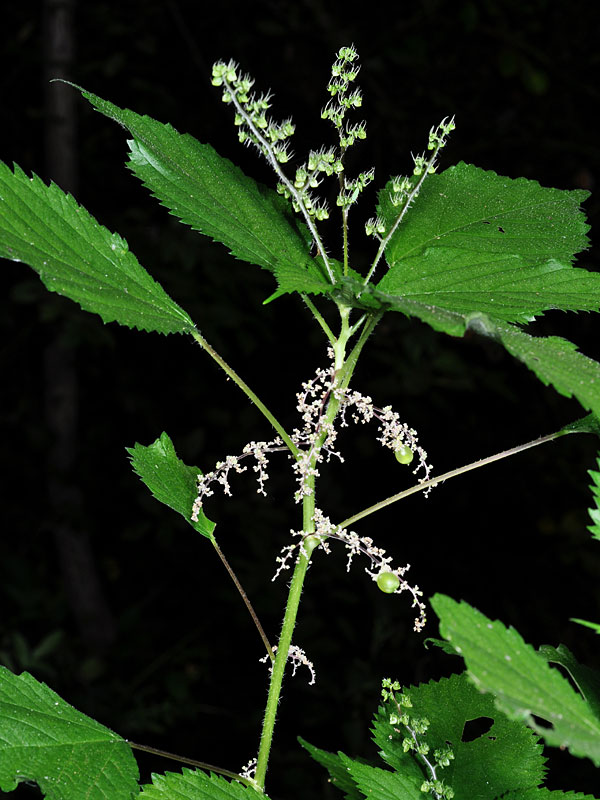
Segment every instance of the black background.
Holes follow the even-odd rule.
[[[16,671],[27,669],[83,711],[131,739],[237,770],[255,753],[267,680],[259,640],[211,547],[171,512],[157,504],[131,471],[123,447],[150,443],[165,429],[184,460],[208,470],[224,454],[239,452],[247,440],[269,438],[267,423],[200,350],[182,337],[141,334],[81,313],[75,304],[48,294],[32,271],[20,263],[1,263],[2,525],[0,659]],[[558,188],[593,188],[599,174],[597,4],[588,2],[397,2],[392,12],[379,3],[267,2],[136,2],[91,2],[76,7],[73,80],[112,102],[155,117],[210,143],[254,177],[271,185],[269,169],[237,142],[230,116],[208,78],[213,60],[234,58],[257,79],[258,88],[273,88],[275,117],[294,116],[296,153],[331,142],[331,130],[319,119],[331,63],[338,47],[353,42],[361,55],[367,141],[356,146],[350,169],[376,168],[376,185],[411,168],[410,152],[421,152],[430,126],[455,113],[457,123],[440,166],[464,160],[512,177],[524,176]],[[600,552],[588,533],[588,469],[596,467],[594,437],[572,436],[447,483],[425,500],[416,495],[356,526],[410,568],[426,596],[442,591],[514,626],[534,645],[566,643],[583,661],[599,667],[597,639],[568,618],[600,619]],[[299,301],[289,296],[263,307],[275,284],[267,272],[228,257],[224,249],[183,228],[124,169],[126,133],[78,99],[78,199],[106,226],[123,234],[142,263],[197,322],[206,337],[289,427],[294,425],[294,392],[325,360],[323,336]],[[272,797],[337,796],[295,741],[298,734],[323,748],[374,758],[368,728],[383,675],[411,684],[448,674],[459,665],[413,635],[409,602],[380,594],[357,565],[347,575],[342,552],[314,559],[294,640],[307,650],[317,669],[317,684],[309,688],[302,673],[286,680],[267,789]],[[475,338],[455,340],[399,315],[386,316],[367,347],[353,384],[381,405],[392,404],[418,432],[438,473],[557,429],[583,413],[577,402],[560,397],[492,344]],[[216,534],[274,641],[280,624],[286,581],[271,583],[275,557],[298,522],[290,479],[275,460],[268,501],[256,497],[253,484],[238,478],[232,500],[214,496],[206,511],[218,523]],[[24,2],[3,7],[0,157],[49,178],[44,155],[43,4]],[[410,484],[410,474],[362,428],[343,435],[344,464],[324,469],[320,502],[335,520]],[[114,634],[104,646],[81,625],[64,585],[54,532],[61,523],[87,535]],[[54,386],[43,362],[55,341],[71,354],[76,383],[70,402],[77,417],[77,449],[62,480],[77,489],[75,501],[62,507],[51,497],[53,436],[44,411]],[[551,312],[530,327],[533,333],[565,335],[591,357],[600,358],[595,317]],[[552,750],[548,786],[590,792],[599,786],[590,764]],[[350,230],[354,267],[363,269],[371,251],[361,232],[376,200],[366,193]],[[177,766],[141,756],[143,776]],[[585,203],[593,231],[598,229],[598,200]],[[579,265],[597,269],[597,249],[581,255]],[[338,248],[339,230],[328,226],[329,249]],[[438,635],[432,614],[426,636]]]

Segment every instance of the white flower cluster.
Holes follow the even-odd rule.
[[[197,521],[205,499],[215,493],[209,484],[216,482],[222,486],[225,495],[232,496],[229,481],[229,475],[232,470],[237,473],[244,473],[248,466],[239,464],[241,460],[248,457],[254,457],[256,462],[252,469],[257,475],[258,487],[257,492],[266,497],[264,485],[269,476],[267,470],[268,464],[267,453],[287,450],[280,438],[276,438],[269,442],[259,442],[251,441],[244,447],[241,455],[228,455],[224,462],[218,462],[212,471],[198,477],[198,494],[193,504],[191,519]]]
[[[309,681],[309,685],[314,685],[316,680],[316,675],[313,664],[308,658],[304,650],[296,645],[291,644],[288,653],[288,658],[292,663],[292,675],[295,676],[297,669],[301,666],[307,667],[311,676],[311,680]],[[269,658],[268,654],[258,660],[265,664]],[[278,650],[276,645],[272,649],[274,653]],[[269,669],[272,673],[272,664]]]
[[[310,534],[300,531],[290,531],[293,536],[300,537],[301,541],[284,547],[276,559],[278,566],[273,581],[285,570],[291,569],[293,552],[298,550],[298,554],[308,555],[304,545],[308,537],[319,540],[317,546],[327,554],[331,553],[328,540],[333,539],[343,542],[348,554],[346,568],[349,572],[354,557],[361,554],[366,555],[370,562],[364,571],[377,583],[381,574],[395,575],[398,579],[398,586],[393,593],[398,595],[407,590],[413,597],[412,607],[419,610],[414,622],[414,630],[420,633],[426,622],[426,605],[419,599],[423,595],[418,586],[411,586],[403,577],[410,568],[409,564],[403,567],[392,568],[392,557],[386,556],[385,550],[376,546],[370,537],[360,537],[357,533],[336,526],[317,507],[313,517],[315,532]]]
[[[327,404],[332,395],[339,401],[338,421],[340,427],[348,427],[348,416],[351,422],[364,424],[374,419],[378,422],[378,441],[385,447],[397,452],[401,446],[409,449],[419,457],[413,475],[421,469],[424,473],[418,480],[424,483],[430,476],[432,468],[427,462],[427,452],[419,445],[416,431],[400,420],[399,416],[389,405],[381,409],[374,405],[371,398],[353,390],[344,390],[337,386],[332,352],[331,348],[327,351],[331,361],[330,367],[318,369],[314,377],[302,384],[302,389],[297,395],[297,408],[302,420],[302,428],[295,428],[290,439],[300,448],[300,456],[294,460],[292,467],[298,482],[295,498],[297,503],[312,492],[309,479],[319,475],[318,464],[324,460],[329,461],[333,455],[343,461],[343,457],[334,447],[339,432],[334,422],[326,419]],[[280,437],[267,442],[250,442],[245,446],[241,455],[228,455],[224,462],[219,462],[212,471],[198,477],[198,495],[193,506],[192,520],[196,521],[205,499],[214,493],[211,487],[213,481],[221,484],[226,495],[231,496],[229,477],[231,470],[237,473],[245,472],[247,467],[240,464],[241,459],[253,456],[256,462],[253,468],[257,475],[259,493],[266,496],[265,483],[268,478],[267,468],[268,464],[267,454],[287,450]]]

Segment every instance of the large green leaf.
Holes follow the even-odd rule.
[[[129,800],[138,794],[138,768],[129,746],[126,741],[99,723],[84,715],[69,705],[45,685],[26,673],[17,676],[0,666],[0,789],[7,792],[14,790],[21,781],[33,781],[38,784],[45,797],[56,800]]]
[[[524,363],[546,385],[552,385],[562,396],[575,397],[584,408],[594,413],[596,417],[600,417],[600,363],[578,352],[576,345],[565,339],[558,337],[533,337],[516,326],[499,322],[483,315],[472,315],[468,322],[469,329],[495,339],[505,347],[510,354]]]
[[[444,310],[464,314],[481,311],[508,322],[526,322],[547,309],[596,310],[600,309],[600,275],[571,267],[573,256],[588,246],[585,218],[578,206],[589,194],[581,190],[567,191],[541,187],[537,182],[520,178],[515,181],[461,162],[440,174],[431,176],[426,180],[419,195],[388,243],[385,256],[390,267],[377,286],[378,291]],[[399,211],[391,204],[389,184],[380,194],[379,213],[389,228]]]
[[[594,538],[600,541],[600,471],[588,470],[590,471],[588,473],[592,479],[593,483],[590,487],[592,491],[594,502],[594,508],[589,508],[589,514],[592,520],[592,525],[588,526],[588,529],[592,534]],[[598,469],[600,470],[600,458],[597,458]]]
[[[113,321],[142,330],[166,333],[189,331],[195,326],[187,313],[178,306],[151,277],[128,249],[127,242],[100,225],[72,196],[65,193],[55,184],[47,185],[36,176],[30,178],[17,167],[12,171],[0,161],[0,256],[30,265],[36,271],[47,288],[78,302],[84,310],[98,313],[105,323]]]
[[[600,721],[584,698],[574,690],[566,679],[539,654],[512,628],[507,629],[500,621],[492,621],[464,602],[459,603],[439,593],[430,601],[440,620],[440,632],[465,660],[469,676],[481,691],[491,692],[495,697],[496,705],[512,719],[523,720],[552,746],[567,747],[575,755],[588,757],[600,767]]]
[[[124,126],[134,138],[129,141],[131,170],[170,212],[192,228],[226,245],[234,256],[267,269],[276,275],[280,292],[295,291],[318,293],[328,291],[331,286],[318,262],[310,256],[311,236],[306,226],[293,216],[288,202],[275,192],[251,179],[229,160],[220,156],[212,146],[201,143],[189,134],[180,134],[173,127],[127,109],[122,109],[90,92],[80,89],[97,110]]]
[[[155,498],[182,515],[193,528],[214,542],[213,532],[216,525],[201,512],[197,521],[191,519],[192,507],[197,495],[197,477],[202,474],[199,468],[187,465],[178,458],[173,444],[169,436],[164,432],[153,444],[146,446],[136,443],[133,448],[126,448],[131,457],[132,465],[136,473],[150,490]]]
[[[222,777],[215,774],[207,774],[199,770],[183,769],[181,774],[177,773],[167,773],[163,775],[152,775],[153,783],[143,786],[139,796],[140,800],[261,800],[268,800],[268,796],[250,786],[234,781],[229,781]]]
[[[404,694],[411,698],[412,708],[403,710],[416,717],[428,719],[430,724],[422,739],[433,751],[450,744],[455,758],[438,774],[454,791],[456,796],[481,800],[494,800],[508,790],[538,786],[543,780],[545,773],[545,760],[537,737],[522,723],[509,720],[495,708],[493,698],[482,694],[462,674],[405,689]],[[402,745],[405,733],[397,733],[398,725],[390,725],[389,718],[395,707],[391,704],[379,709],[373,726],[374,740],[380,748],[380,755],[393,768],[407,774],[416,761],[404,752]],[[487,722],[484,734],[468,735],[470,722],[477,732],[477,723]],[[406,763],[409,758],[413,765]]]

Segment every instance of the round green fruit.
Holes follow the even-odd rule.
[[[385,593],[393,593],[400,587],[400,580],[398,576],[391,572],[383,572],[378,575],[376,580],[378,588]]]
[[[414,457],[414,453],[411,448],[403,444],[399,444],[395,450],[395,456],[397,461],[401,464],[407,465],[411,463]]]

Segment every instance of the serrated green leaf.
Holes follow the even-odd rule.
[[[233,163],[219,155],[211,145],[201,143],[189,134],[180,134],[171,126],[114,105],[83,89],[76,87],[97,110],[124,126],[134,138],[128,142],[130,150],[129,167],[158,200],[175,216],[194,229],[224,244],[234,256],[267,269],[277,277],[280,293],[295,291],[317,293],[329,291],[332,287],[317,259],[310,257],[311,236],[306,226],[294,216],[287,201],[274,191],[248,177]]]
[[[0,161],[0,256],[28,264],[36,271],[47,288],[77,302],[84,310],[99,314],[105,323],[115,321],[130,327],[163,333],[186,332],[194,327],[192,320],[164,291],[139,263],[122,238],[103,227],[70,195],[66,194],[55,184],[46,185],[35,175],[30,178],[15,165],[14,173]]]
[[[419,790],[424,779],[422,775],[418,780],[408,778],[399,772],[393,772],[365,764],[341,754],[339,758],[355,782],[358,788],[367,800],[423,800],[423,793]]]
[[[594,538],[600,541],[600,471],[589,470],[588,473],[592,479],[593,483],[590,487],[591,489],[595,505],[595,507],[588,509],[588,511],[592,520],[592,525],[588,526],[588,529],[592,534]],[[596,461],[600,470],[600,456]]]
[[[213,532],[216,525],[201,512],[197,521],[191,519],[193,504],[197,496],[197,479],[202,473],[199,468],[185,465],[177,456],[174,446],[169,436],[164,432],[153,444],[146,446],[136,443],[133,448],[125,448],[131,457],[133,469],[152,493],[155,498],[182,515],[193,528],[214,542]]]
[[[599,799],[591,795],[573,791],[565,792],[558,790],[552,790],[542,787],[538,788],[534,788],[523,791],[510,792],[501,799],[504,800],[597,800]]]
[[[565,434],[572,433],[591,433],[600,437],[600,420],[593,414],[589,414],[584,417],[574,421],[566,425],[561,429]]]
[[[27,780],[36,782],[45,796],[51,800],[129,800],[138,794],[138,768],[129,746],[125,740],[102,725],[74,709],[50,689],[27,673],[15,675],[0,666],[0,789],[7,792],[16,788],[19,782]]]
[[[577,351],[576,345],[565,339],[558,337],[534,337],[514,326],[498,323],[488,318],[487,322],[491,327],[491,335],[499,341],[511,354],[529,367],[545,385],[551,385],[563,396],[576,398],[583,407],[600,417],[600,364]],[[476,331],[484,333],[480,327]]]
[[[465,660],[469,676],[481,691],[491,692],[495,697],[496,705],[512,719],[523,720],[552,746],[567,747],[575,755],[589,757],[596,765],[600,765],[600,719],[595,716],[589,704],[573,690],[568,681],[528,644],[522,638],[514,628],[507,629],[500,621],[492,621],[464,602],[459,603],[439,593],[430,601],[440,620],[440,632]],[[535,720],[534,715],[551,726],[547,727]]]
[[[327,769],[330,777],[330,783],[344,793],[344,797],[348,800],[361,800],[361,795],[355,783],[346,767],[341,760],[342,752],[334,753],[323,750],[312,745],[307,742],[298,736],[298,741],[309,753],[313,759]]]
[[[431,753],[449,744],[455,756],[448,766],[440,770],[439,777],[454,790],[456,797],[467,797],[479,800],[494,800],[508,790],[536,786],[542,782],[545,772],[542,750],[537,737],[523,723],[510,721],[494,707],[493,697],[481,694],[462,674],[404,689],[404,694],[411,698],[412,708],[405,709],[411,716],[428,719],[430,724],[420,740],[428,745]],[[402,741],[406,735],[401,726],[390,724],[389,717],[395,706],[391,704],[379,709],[375,717],[373,730],[374,740],[379,747],[382,758],[395,769],[409,775],[416,765],[416,760],[402,750]],[[468,722],[484,718],[492,724],[486,732],[468,741],[463,741],[465,728]]]
[[[142,787],[142,792],[137,796],[142,800],[260,800],[268,800],[268,796],[252,787],[235,781],[231,782],[220,776],[212,773],[208,774],[199,770],[186,769],[179,773],[168,772],[163,775],[152,774],[152,783]]]
[[[536,182],[522,178],[513,180],[462,162],[438,175],[432,175],[425,182],[417,199],[391,238],[385,253],[390,268],[377,285],[378,291],[442,310],[464,314],[480,311],[507,322],[527,322],[550,307],[566,310],[598,310],[600,306],[600,274],[572,268],[571,263],[574,255],[588,246],[586,220],[579,207],[589,193],[580,190],[566,191],[542,187]],[[390,184],[380,194],[379,214],[390,229],[399,211],[390,203]]]

